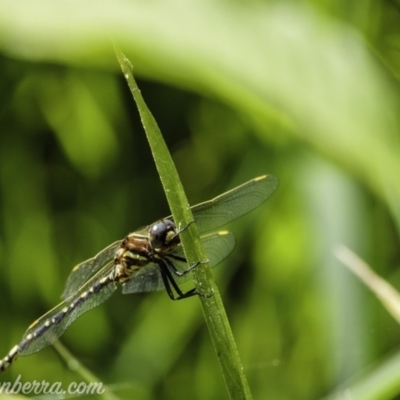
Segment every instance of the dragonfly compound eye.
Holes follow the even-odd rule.
[[[150,241],[153,249],[157,249],[162,248],[168,245],[173,237],[176,237],[176,231],[175,224],[171,220],[165,219],[152,225],[150,232]]]

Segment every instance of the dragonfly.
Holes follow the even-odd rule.
[[[55,342],[78,317],[103,303],[121,286],[123,294],[155,291],[165,289],[171,300],[178,300],[201,294],[195,288],[183,293],[179,286],[190,278],[192,269],[199,266],[200,262],[188,267],[179,236],[184,229],[177,229],[173,217],[169,216],[144,228],[129,234],[122,240],[116,241],[91,258],[74,267],[67,280],[62,296],[62,302],[30,325],[18,344],[14,346],[0,362],[0,373],[4,372],[18,357],[32,354]],[[278,187],[278,179],[272,175],[264,175],[251,180],[210,200],[191,207],[192,214],[200,234],[206,233],[200,237],[210,266],[215,267],[233,251],[235,244],[235,237],[231,232],[223,231],[208,233],[246,214],[263,203]]]

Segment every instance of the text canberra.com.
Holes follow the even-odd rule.
[[[18,375],[15,382],[0,382],[0,394],[13,394],[17,393],[24,394],[48,394],[63,395],[67,394],[71,395],[96,394],[102,394],[106,391],[102,382],[93,382],[89,383],[81,382],[71,382],[64,390],[61,382],[55,382],[51,384],[43,380],[40,382],[35,380],[30,382],[21,383],[21,375]]]

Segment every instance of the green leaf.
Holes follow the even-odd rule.
[[[191,223],[194,219],[177,172],[164,140],[156,122],[150,111],[147,107],[132,74],[132,67],[129,61],[116,46],[116,51],[119,63],[138,108],[160,178],[175,221],[178,227],[188,227],[180,235],[188,265],[193,265],[200,260],[206,260],[206,256],[202,247],[196,225]],[[219,292],[207,262],[198,267],[193,269],[193,281],[198,292],[202,294],[199,298],[201,302],[204,315],[214,347],[217,356],[221,366],[229,394],[231,399],[251,399],[251,395],[239,356],[237,348]]]

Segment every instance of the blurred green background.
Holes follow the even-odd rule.
[[[262,207],[229,226],[239,240],[233,255],[215,271],[254,399],[315,399],[320,398],[393,399],[400,395],[400,328],[375,297],[333,257],[333,248],[342,242],[368,261],[377,273],[399,289],[400,165],[399,77],[400,73],[400,1],[393,1],[228,1],[216,0],[90,1],[0,0],[0,352],[2,357],[20,338],[30,323],[57,304],[71,268],[129,232],[170,214],[137,112],[113,53],[112,40],[117,41],[134,65],[139,86],[164,135],[192,204],[204,201],[258,175],[271,172],[281,180],[279,190]],[[62,339],[69,349],[121,399],[227,399],[224,382],[196,298],[174,303],[163,293],[124,296],[118,292],[108,302],[74,322]],[[23,381],[69,382],[82,380],[69,370],[50,347],[30,357],[19,359],[1,380],[13,381],[20,373]]]

